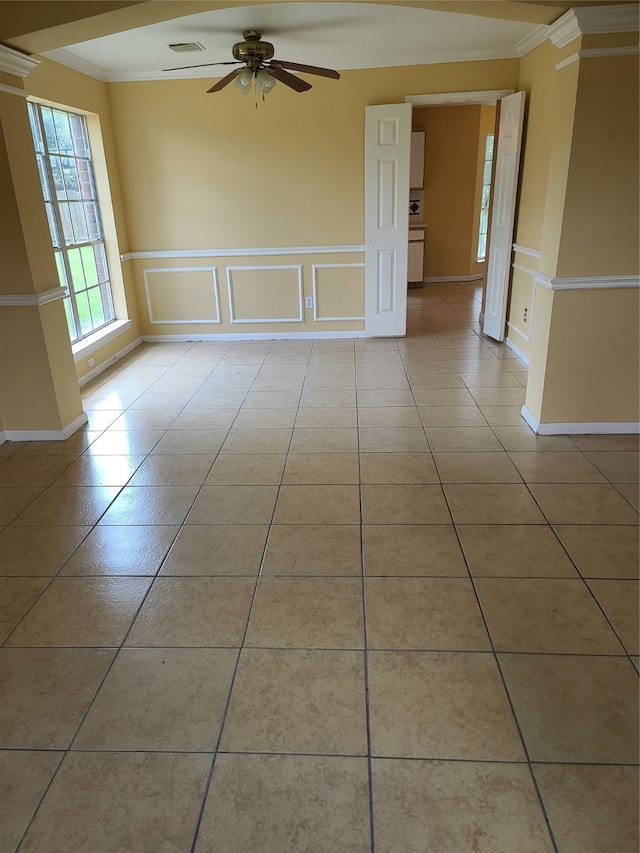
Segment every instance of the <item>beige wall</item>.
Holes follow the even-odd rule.
[[[586,290],[554,292],[548,359],[553,368],[547,372],[539,420],[543,423],[637,423],[639,419],[640,357],[638,334],[638,319],[640,315],[640,293],[637,289]]]
[[[308,94],[297,94],[279,85],[256,110],[252,94],[243,97],[233,87],[208,95],[209,79],[111,84],[109,92],[133,260],[129,261],[140,307],[142,332],[146,335],[241,334],[319,334],[363,331],[364,252],[313,253],[315,247],[362,247],[364,243],[364,108],[373,104],[403,102],[406,95],[463,89],[514,87],[519,63],[508,61],[345,71],[340,82],[318,78]],[[196,287],[210,314],[214,284],[206,294],[203,280],[196,286],[193,268],[214,268],[217,282],[221,323],[158,323],[155,316],[168,320],[166,310],[173,299],[166,274],[163,285],[150,283],[148,269],[188,268],[172,275],[174,292]],[[473,216],[479,108],[476,108],[476,129],[469,159],[470,180],[464,193],[468,212],[462,261],[469,275],[469,223]],[[303,309],[302,320],[276,322],[282,311],[288,320],[301,316],[293,272],[273,270],[279,266],[302,266],[302,297],[318,296],[317,310]],[[231,322],[228,288],[237,288],[247,322]],[[262,256],[259,249],[309,250]],[[263,297],[267,289],[280,308],[279,314]],[[159,310],[148,310],[150,289]],[[235,267],[259,267],[239,272]],[[134,257],[142,251],[151,257]]]
[[[480,133],[481,106],[443,106],[414,109],[413,128],[425,130],[425,180],[423,200],[423,220],[426,224],[424,278],[467,276],[476,273],[475,252],[472,247],[477,246],[477,219],[476,215],[478,152]]]
[[[640,247],[639,189],[640,185],[638,148],[639,108],[640,103],[638,55],[582,58],[579,63],[578,93],[574,119],[573,138],[557,271],[558,276],[626,275],[639,273]]]
[[[527,111],[516,235],[516,249],[508,321],[508,340],[531,359],[525,406],[542,429],[569,424],[637,424],[640,414],[638,289],[616,287],[615,277],[637,275],[639,255],[638,176],[638,56],[583,57],[563,65],[562,60],[576,55],[584,43],[577,41],[559,51],[547,42],[522,59],[520,85],[527,93]],[[627,36],[588,37],[588,48],[614,47],[629,40]]]

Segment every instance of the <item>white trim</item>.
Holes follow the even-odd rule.
[[[136,348],[143,343],[143,338],[139,337],[128,344],[114,355],[99,365],[89,372],[78,379],[78,384],[81,388],[106,370]]]
[[[248,324],[259,323],[293,323],[304,322],[304,299],[302,269],[302,265],[260,265],[256,266],[226,266],[227,278],[227,286],[229,305],[230,322],[233,324],[238,323],[244,323]],[[235,316],[235,305],[233,295],[233,290],[232,273],[236,271],[271,271],[274,270],[297,270],[298,274],[298,317],[282,318],[240,318]]]
[[[636,45],[634,46],[611,47],[603,48],[586,48],[572,54],[556,64],[554,69],[560,70],[581,59],[600,58],[605,57],[638,55],[640,52],[640,47]]]
[[[4,435],[5,441],[64,441],[76,432],[88,422],[88,417],[85,411],[64,428],[60,430],[5,430]]]
[[[507,337],[504,342],[506,346],[514,352],[518,357],[522,361],[528,366],[530,365],[530,359],[528,355],[515,344],[512,340]],[[522,335],[522,337],[529,341],[529,339],[515,327],[510,324],[507,324],[510,329],[517,332]]]
[[[603,4],[602,6],[590,7],[579,7],[574,10],[582,34],[597,34],[627,32],[636,32],[639,28],[640,22],[638,14],[637,4],[609,5]]]
[[[518,253],[538,259],[540,259],[541,255],[541,250],[525,246],[517,243],[513,243],[513,250]]]
[[[640,275],[622,276],[604,276],[553,278],[543,273],[538,272],[534,273],[522,267],[515,267],[531,273],[534,277],[535,283],[554,291],[563,290],[584,290],[640,288]]]
[[[515,89],[504,89],[500,90],[477,91],[467,92],[456,92],[405,96],[405,103],[410,103],[416,106],[435,106],[449,104],[493,104],[502,98],[514,93]]]
[[[87,337],[73,344],[72,349],[74,360],[76,363],[99,349],[103,346],[131,329],[132,325],[132,320],[116,320]]]
[[[523,265],[514,262],[512,265],[512,269],[520,271],[530,276],[535,278],[537,276],[541,275],[541,274],[528,268]]]
[[[375,54],[371,53],[363,58],[352,60],[347,59],[341,62],[340,70],[355,70],[404,66],[440,64],[479,61],[487,61],[518,58],[517,50],[510,48],[449,52],[431,52],[427,55],[423,54],[401,54],[386,56],[382,59]],[[212,78],[212,71],[207,68],[193,68],[170,72],[142,71],[126,72],[106,71],[64,49],[55,49],[41,54],[53,61],[105,82],[134,82],[167,80]]]
[[[599,48],[587,48],[579,50],[579,58],[598,58],[616,56],[623,56],[638,55],[640,52],[640,45]]]
[[[640,423],[632,422],[612,422],[558,423],[540,423],[524,405],[521,410],[521,415],[534,432],[540,435],[585,434],[640,434]]]
[[[222,322],[221,317],[221,313],[218,280],[217,267],[211,267],[203,266],[201,267],[180,267],[158,268],[145,268],[143,272],[144,286],[146,303],[149,321],[150,325],[191,324],[219,324]],[[148,273],[157,273],[159,272],[211,272],[212,276],[214,296],[217,314],[217,319],[184,319],[158,320],[154,319],[151,304],[151,295],[149,289]]]
[[[579,51],[568,56],[564,59],[559,62],[555,66],[555,70],[561,70],[579,60],[580,56]]]
[[[31,72],[36,67],[40,64],[40,60],[9,47],[0,43],[0,72],[8,74],[15,77],[26,78]]]
[[[44,52],[43,56],[56,63],[72,69],[98,80],[105,82],[109,81],[109,73],[103,68],[87,60],[82,58],[63,48],[59,48]]]
[[[0,307],[38,307],[68,296],[68,286],[58,286],[50,290],[31,294],[10,294],[0,295]]]
[[[557,48],[561,49],[582,35],[574,8],[569,10],[554,22],[550,27],[548,36],[550,40]]]
[[[2,83],[0,83],[0,92],[4,92],[4,93],[17,96],[26,99],[29,97],[28,93],[23,89]]]
[[[548,289],[553,290],[553,279],[549,276],[541,272],[537,272],[533,274],[534,280],[534,284],[542,286]],[[524,271],[532,272],[525,269],[527,268],[522,268],[523,272]]]
[[[327,254],[364,253],[365,245],[337,245],[333,246],[273,247],[258,248],[214,249],[168,250],[133,251],[121,254],[119,258],[122,262],[139,259],[158,259],[212,257],[242,257],[288,255]]]
[[[517,52],[521,58],[545,42],[549,37],[550,25],[540,25],[534,30],[514,45]]]
[[[272,340],[304,340],[348,338],[373,338],[377,336],[368,335],[365,331],[348,331],[320,332],[287,332],[259,333],[255,332],[190,335],[181,334],[175,335],[143,335],[143,342],[192,342]]]
[[[458,276],[428,277],[423,278],[423,283],[435,283],[458,282],[469,282],[483,279],[483,274],[478,274],[474,275]]]
[[[321,317],[317,314],[317,306],[318,302],[317,295],[317,288],[318,284],[317,277],[317,269],[365,268],[365,263],[348,263],[346,264],[312,264],[312,283],[313,305],[313,316],[314,322],[328,322],[332,321],[336,322],[345,321],[364,321],[366,317],[362,316]]]
[[[637,8],[635,4],[588,7],[582,7],[569,10],[549,27],[549,37],[553,44],[560,49],[564,47],[582,35],[627,32],[634,32],[638,30],[639,24]]]

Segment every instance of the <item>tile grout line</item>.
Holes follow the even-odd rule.
[[[205,809],[214,775],[217,757],[221,752],[220,748],[227,716],[243,650],[244,651],[252,614],[256,599],[264,562],[277,509],[278,501],[286,470],[286,463],[293,438],[293,428],[292,428],[279,485],[274,502],[268,531],[262,550],[262,555],[255,581],[244,630],[240,645],[237,651],[236,661],[230,682],[224,709],[221,715],[218,735],[214,749],[211,764],[204,788],[202,799],[195,823],[192,842],[190,848],[190,853],[195,853],[196,847]],[[299,411],[302,393],[302,389],[299,394],[297,411]],[[268,352],[274,347],[272,342]]]
[[[552,846],[555,853],[560,853],[556,843],[550,820],[533,770],[533,763],[526,742],[504,674],[488,623],[480,600],[472,572],[469,567],[466,555],[455,524],[454,529],[467,569],[468,575],[487,635],[496,667],[510,708],[511,713],[522,747],[532,783],[542,812]]]

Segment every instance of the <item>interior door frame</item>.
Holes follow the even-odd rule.
[[[415,107],[424,107],[478,105],[498,106],[499,100],[515,93],[516,89],[510,88],[497,90],[485,90],[469,92],[457,92],[411,95],[405,96],[405,102],[411,103]],[[483,284],[483,311],[486,292],[486,274]],[[489,242],[487,246],[487,258],[489,257],[491,236],[489,233]]]

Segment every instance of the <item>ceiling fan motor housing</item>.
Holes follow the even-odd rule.
[[[261,32],[257,30],[248,30],[243,33],[245,41],[234,44],[232,50],[232,54],[234,59],[245,62],[252,59],[258,59],[260,63],[269,60],[274,56],[274,48],[273,44],[261,40]]]

